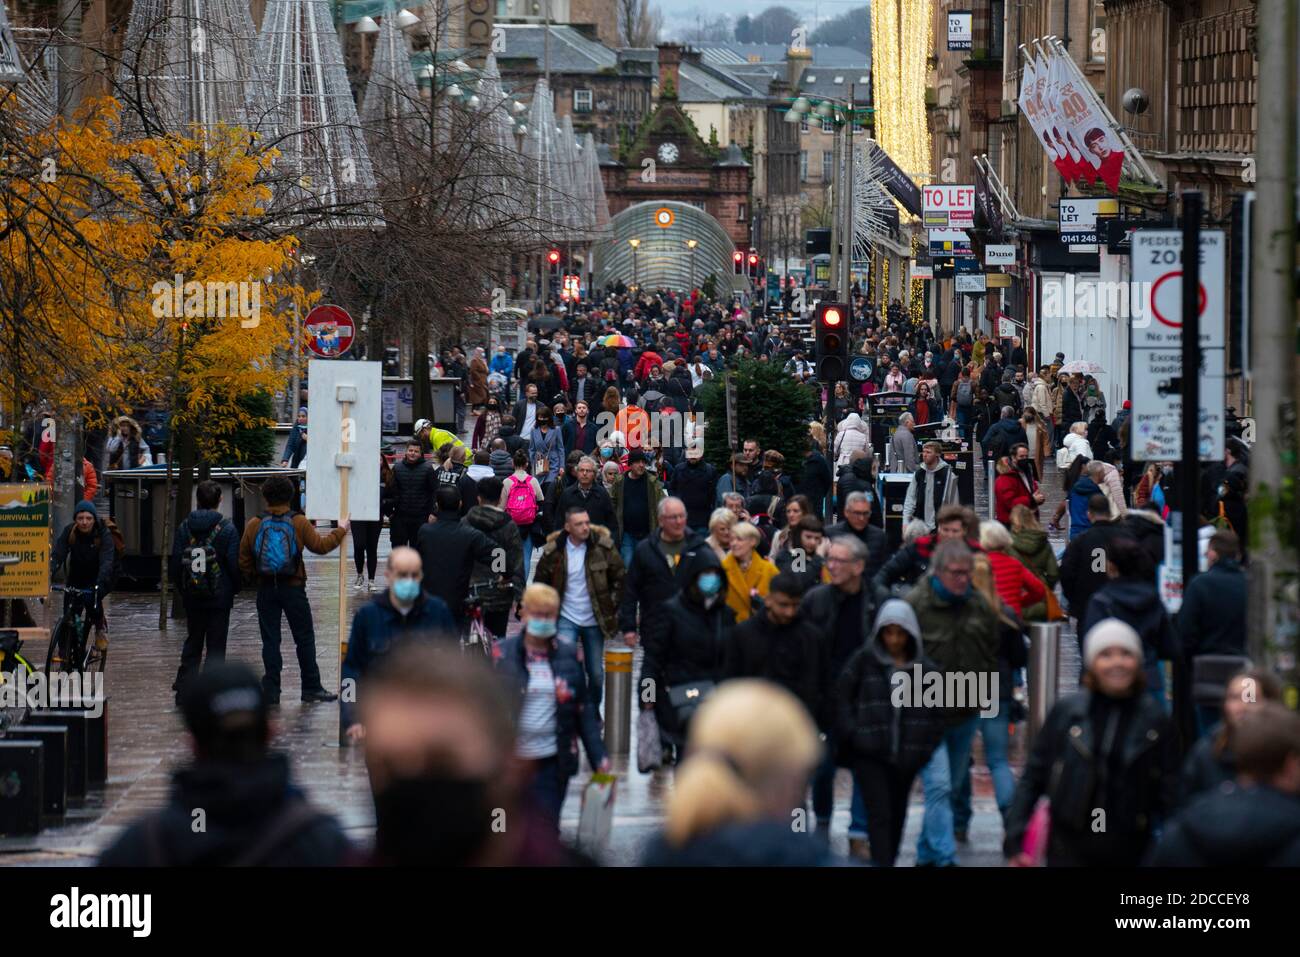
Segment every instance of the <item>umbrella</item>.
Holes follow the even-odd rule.
[[[600,340],[600,344],[607,347],[622,348],[634,348],[636,344],[632,339],[624,335],[614,333]]]
[[[1064,365],[1059,369],[1059,373],[1076,374],[1100,374],[1105,372],[1102,366],[1097,363],[1090,360],[1074,360]]]

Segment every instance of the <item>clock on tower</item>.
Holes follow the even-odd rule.
[[[659,161],[665,164],[673,164],[679,159],[679,151],[677,146],[673,143],[669,142],[664,142],[658,149],[657,154]]]

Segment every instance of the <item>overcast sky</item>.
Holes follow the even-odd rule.
[[[665,24],[664,33],[670,37],[689,36],[688,32],[696,23],[697,17],[715,16],[719,14],[727,14],[734,21],[744,15],[754,16],[771,5],[784,6],[803,16],[811,32],[820,22],[839,15],[851,8],[864,6],[864,0],[812,0],[784,2],[778,4],[756,3],[751,0],[711,0],[705,5],[696,0],[652,0],[652,4],[663,11]]]

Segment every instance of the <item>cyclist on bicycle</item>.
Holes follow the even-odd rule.
[[[104,631],[103,601],[113,584],[116,555],[114,540],[106,522],[99,519],[94,505],[89,501],[82,501],[76,506],[73,523],[67,526],[55,538],[51,554],[51,578],[67,565],[65,582],[67,589],[96,590],[93,617],[96,624],[96,645],[102,650],[107,641]],[[65,610],[72,597],[65,592]]]

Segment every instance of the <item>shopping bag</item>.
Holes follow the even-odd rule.
[[[577,838],[578,849],[589,855],[594,856],[603,849],[608,842],[613,820],[617,777],[613,774],[595,772],[583,790],[581,810]]]
[[[663,762],[663,754],[659,728],[652,709],[640,710],[637,720],[637,762],[638,772],[649,773],[661,767]]]
[[[1044,866],[1050,832],[1050,804],[1047,799],[1040,799],[1033,812],[1025,832],[1022,847],[1024,854],[1030,858],[1033,866]]]

